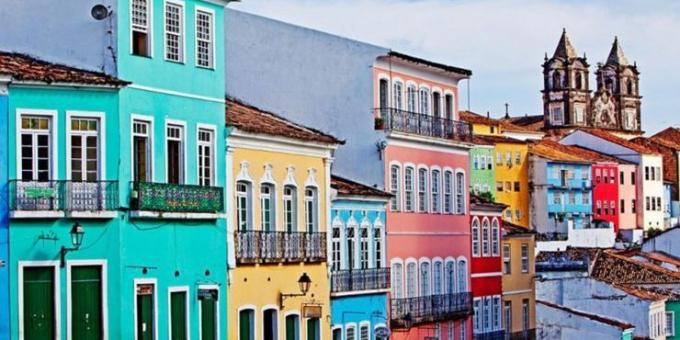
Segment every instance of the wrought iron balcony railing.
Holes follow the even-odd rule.
[[[504,340],[506,335],[504,330],[497,330],[493,331],[489,331],[476,333],[473,334],[473,340]]]
[[[263,263],[300,262],[322,262],[326,260],[326,232],[285,232],[239,231],[235,235],[235,250],[237,262],[242,264]]]
[[[9,182],[10,200],[10,211],[52,211],[85,212],[116,211],[119,207],[118,181],[110,181],[83,182],[77,181],[46,181],[42,182],[34,181],[13,180]]]
[[[472,295],[469,291],[460,293],[444,294],[418,297],[391,299],[391,324],[393,328],[398,329],[409,328],[421,324],[460,319],[465,318],[472,314]]]
[[[470,140],[472,136],[472,130],[469,123],[430,115],[417,113],[394,108],[376,108],[378,116],[383,119],[384,127],[385,131],[395,131],[431,137],[464,140]]]
[[[390,268],[369,268],[367,269],[363,269],[343,270],[331,272],[331,293],[337,293],[371,290],[388,289],[390,286]]]
[[[224,210],[223,188],[219,187],[193,185],[143,182],[131,182],[131,210],[163,212],[190,213],[218,213]]]

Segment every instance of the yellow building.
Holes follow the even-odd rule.
[[[504,220],[526,227],[529,227],[529,196],[528,169],[529,165],[528,158],[528,145],[526,142],[506,137],[495,137],[495,168],[496,186],[495,195],[496,202],[504,204],[508,206],[503,213]]]
[[[535,240],[535,233],[519,226],[504,222],[502,241],[502,269],[503,273],[502,282],[503,299],[502,316],[504,329],[511,339],[535,339],[536,316],[535,305],[535,258],[534,254]]]
[[[472,125],[473,134],[478,135],[502,135],[502,125],[500,121],[489,117],[488,114],[485,116],[469,111],[460,111],[459,114],[460,120],[467,122]]]
[[[326,235],[330,210],[330,172],[332,152],[341,142],[333,137],[293,123],[275,115],[233,100],[227,100],[227,163],[230,168],[227,174],[228,191],[232,196],[228,198],[229,281],[228,294],[228,338],[241,340],[294,339],[316,340],[330,338],[330,302],[328,272],[326,260],[327,239]]]

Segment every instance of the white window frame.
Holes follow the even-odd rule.
[[[276,195],[277,187],[275,183],[269,182],[261,182],[258,188],[258,195],[260,206],[260,231],[266,231],[264,223],[264,213],[265,215],[263,200],[266,198],[262,192],[263,186],[268,186],[270,190],[269,197],[270,202],[269,211],[270,217],[271,231],[277,231],[276,218],[276,203],[277,199]]]
[[[522,243],[521,246],[520,250],[521,260],[521,269],[522,273],[528,273],[529,271],[530,264],[529,257],[529,247],[528,243]],[[526,256],[522,253],[526,248]]]
[[[342,270],[344,265],[343,256],[343,230],[345,226],[338,212],[332,222],[330,235],[331,237],[331,245],[330,250],[331,256],[329,260],[329,266],[331,271],[337,271]],[[338,231],[338,235],[339,236],[335,237],[335,232],[336,228]]]
[[[468,280],[469,268],[469,262],[466,258],[461,256],[457,260],[456,267],[457,289],[458,293],[469,292],[469,284]],[[462,268],[462,264],[464,264],[464,268]],[[462,273],[465,276],[461,276]],[[463,271],[460,270],[463,269]]]
[[[430,186],[431,190],[430,208],[432,213],[441,213],[442,211],[441,201],[442,173],[441,169],[437,168],[433,168],[430,173]],[[437,179],[435,186],[435,178]]]
[[[675,327],[676,329],[675,322],[675,312],[673,311],[665,311],[665,321],[666,336],[675,336]],[[670,328],[668,327],[669,323],[669,319],[670,321]]]
[[[172,318],[171,301],[172,293],[185,293],[186,314],[185,318],[186,328],[186,333],[185,335],[186,339],[190,339],[190,319],[191,321],[190,314],[191,306],[190,301],[190,297],[189,286],[172,286],[168,288],[168,296],[167,294],[168,302],[167,308],[168,314],[168,332],[169,338],[172,338]]]
[[[405,282],[404,289],[404,297],[410,298],[419,296],[419,286],[418,281],[419,277],[419,268],[418,263],[415,258],[410,258],[405,261],[404,268],[404,278],[405,276],[404,284]],[[409,276],[409,267],[411,265],[415,268],[414,272]],[[409,292],[409,286],[413,285],[413,292]],[[408,279],[412,279],[412,283],[411,280]]]
[[[74,111],[66,111],[66,151],[67,155],[66,168],[66,180],[72,180],[71,171],[71,162],[72,158],[71,145],[71,135],[74,133],[71,128],[71,120],[83,118],[88,119],[94,119],[98,120],[97,140],[98,144],[98,180],[104,180],[106,176],[106,129],[105,116],[104,112]]]
[[[500,330],[501,328],[501,317],[502,319],[501,313],[502,315],[501,308],[501,299],[500,295],[494,295],[492,298],[492,328],[495,330]]]
[[[511,253],[512,249],[510,243],[505,243],[502,245],[503,249],[502,257],[503,261],[503,274],[507,275],[512,273],[512,265],[511,258],[512,254]],[[507,249],[507,254],[506,251],[506,247]]]
[[[358,241],[359,253],[358,251],[359,268],[363,269],[374,268],[371,260],[372,246],[371,237],[372,239],[372,229],[370,224],[368,220],[364,219],[357,230],[358,232],[357,238],[359,242]]]
[[[417,170],[417,182],[416,186],[417,196],[417,212],[422,213],[428,212],[429,206],[429,185],[430,181],[429,176],[429,170],[423,166],[419,166]]]
[[[21,146],[21,131],[23,131],[21,124],[22,116],[34,116],[45,117],[50,120],[50,130],[48,133],[50,137],[50,180],[57,178],[58,160],[58,136],[57,132],[58,122],[58,114],[57,110],[45,110],[18,108],[16,111],[16,130],[17,132],[15,136],[16,148],[16,155],[17,159],[16,166],[16,178],[18,179],[22,178]]]
[[[403,81],[396,79],[393,81],[392,88],[392,104],[395,109],[399,110],[403,110],[404,87]]]
[[[134,35],[134,31],[140,31],[141,27],[139,27],[136,30],[132,18],[133,8],[133,4],[134,0],[130,0],[130,40],[130,55],[137,56],[152,58],[154,57],[154,49],[153,28],[154,24],[153,15],[153,0],[146,0],[147,8],[147,25],[145,33],[147,34],[148,45],[149,51],[148,56],[137,55],[133,53]]]
[[[444,263],[442,259],[437,257],[432,260],[431,271],[432,280],[431,291],[433,295],[440,295],[444,294],[445,287],[444,286]],[[439,268],[437,269],[437,265]]]
[[[194,23],[195,39],[194,43],[195,47],[195,66],[201,68],[214,70],[216,62],[215,54],[216,48],[216,26],[215,13],[212,9],[200,6],[196,6],[194,12]],[[204,40],[199,39],[198,34],[198,25],[197,27],[199,11],[204,13],[202,14],[209,14],[211,19],[210,26],[211,31],[210,34],[210,40],[209,42],[211,45],[210,65],[206,66],[200,65],[198,60],[199,42]]]
[[[320,191],[318,186],[314,185],[307,184],[304,188],[304,200],[305,228],[305,232],[319,232],[321,227],[320,220]],[[308,218],[310,215],[308,211],[310,201],[313,210],[312,214],[314,221],[309,221]],[[313,194],[311,198],[307,195],[307,190],[312,190]]]
[[[405,265],[403,261],[399,258],[395,258],[390,261],[391,279],[392,283],[390,289],[394,298],[403,298],[405,295]],[[400,267],[401,272],[395,268]]]
[[[404,211],[409,212],[414,212],[416,207],[415,206],[416,203],[415,196],[416,181],[417,175],[415,166],[411,165],[406,165],[404,168]],[[409,170],[411,172],[410,181],[410,187],[408,184],[408,174]],[[408,198],[410,193],[410,199]]]
[[[186,60],[186,18],[184,1],[180,0],[165,0],[163,8],[164,14],[163,26],[164,28],[164,58],[166,61],[184,64]],[[169,32],[167,29],[167,24],[168,14],[167,9],[169,5],[179,7],[180,11],[180,22],[179,33]],[[178,60],[175,60],[168,58],[168,34],[170,34],[178,36],[178,52],[179,56]]]
[[[457,292],[457,267],[456,260],[452,257],[447,257],[444,261],[444,266],[443,270],[444,276],[444,294],[452,294]],[[449,275],[448,269],[450,263],[452,271],[450,278]]]
[[[455,180],[453,171],[449,169],[445,169],[442,181],[443,189],[443,199],[444,197],[443,205],[443,209],[444,213],[449,214],[453,214],[455,208],[454,205],[454,180]],[[447,186],[447,176],[449,182]]]
[[[103,259],[104,260],[66,260],[66,282],[67,290],[66,294],[67,308],[67,340],[72,340],[72,332],[71,332],[73,321],[71,317],[72,309],[71,299],[72,295],[72,284],[71,280],[73,267],[86,266],[97,266],[101,268],[102,310],[101,309],[102,325],[102,339],[107,340],[109,332],[108,323],[108,281],[107,260]]]
[[[19,334],[24,334],[24,300],[23,298],[24,276],[23,272],[26,267],[52,267],[53,271],[54,289],[54,309],[55,331],[55,339],[61,339],[61,297],[60,278],[61,273],[59,261],[18,261],[18,266],[17,279],[18,285],[17,289],[18,299]]]
[[[154,315],[154,329],[153,336],[154,340],[158,340],[158,326],[159,328],[158,319],[158,284],[156,278],[135,278],[133,281],[133,318],[134,322],[133,324],[134,340],[138,340],[136,328],[138,323],[137,306],[137,286],[147,284],[153,284],[154,288],[154,309],[153,307]]]
[[[471,237],[472,243],[472,253],[473,257],[479,257],[481,253],[481,247],[480,249],[481,243],[481,229],[479,220],[477,217],[473,217],[472,222],[472,227],[471,225],[472,233]]]
[[[426,258],[420,258],[417,268],[418,286],[418,296],[430,296],[432,293],[432,265],[430,259]],[[423,268],[427,268],[427,272],[424,273]]]
[[[243,311],[252,311],[252,330],[251,335],[253,335],[253,339],[257,339],[258,329],[257,310],[257,306],[248,304],[247,305],[243,305],[238,308],[236,312],[236,320],[237,318],[236,329],[237,337],[239,340],[241,336],[240,331],[240,313]]]
[[[166,148],[164,157],[165,167],[165,177],[167,182],[169,175],[168,166],[168,156],[167,143],[170,138],[168,136],[168,129],[171,127],[180,127],[181,129],[181,147],[182,151],[181,158],[180,180],[180,184],[183,184],[187,182],[187,142],[186,138],[187,134],[187,125],[185,121],[179,120],[167,119],[165,122],[164,137],[165,135],[165,143],[164,148]],[[172,138],[173,141],[178,139]]]
[[[196,179],[198,185],[203,185],[201,182],[201,157],[200,153],[201,147],[209,146],[211,151],[210,157],[211,161],[210,178],[209,182],[207,186],[217,186],[216,169],[217,166],[216,161],[217,129],[215,125],[207,124],[197,124],[196,129],[196,158],[197,174]],[[209,131],[211,136],[211,142],[207,143],[200,140],[200,133]]]
[[[385,245],[385,231],[384,224],[379,215],[374,222],[372,231],[373,239],[373,249],[372,247],[373,255],[373,262],[375,268],[383,268],[385,259],[386,252]],[[379,238],[376,238],[375,235],[379,235]],[[380,251],[378,256],[378,247]]]
[[[483,298],[478,297],[473,299],[473,325],[474,333],[481,333],[483,326],[482,322],[483,316]]]
[[[359,332],[358,334],[359,340],[370,340],[371,338],[371,332],[370,323],[367,321],[361,321],[359,324]],[[364,330],[364,328],[367,332],[367,338],[362,338],[362,330]]]
[[[356,340],[357,338],[357,327],[356,323],[349,323],[345,325],[344,340]],[[350,330],[352,330],[352,335],[350,339],[350,336]]]
[[[402,180],[402,168],[400,164],[396,163],[390,163],[390,191],[393,196],[391,199],[390,210],[396,212],[401,210],[402,204],[401,200]],[[396,170],[396,179],[395,177],[394,170]]]
[[[431,115],[431,111],[432,113],[430,102],[431,92],[429,88],[421,85],[418,90],[418,113],[425,115]]]
[[[297,223],[298,217],[298,204],[297,200],[298,192],[297,186],[289,183],[290,184],[284,184],[283,189],[282,195],[283,211],[283,227],[284,231],[287,231],[287,224],[291,223],[291,231],[298,231],[298,227]],[[288,221],[287,204],[289,201],[291,204],[291,214],[292,220]],[[292,194],[286,194],[286,189],[292,188]]]
[[[484,217],[482,221],[482,226],[481,230],[482,232],[481,237],[482,235],[481,242],[482,250],[481,252],[484,257],[488,257],[491,253],[491,237],[490,232],[491,234],[491,228],[490,223],[487,217]]]
[[[220,340],[220,302],[221,298],[220,287],[219,285],[209,284],[201,284],[196,288],[199,290],[217,290],[216,311],[215,315],[216,335],[216,340]],[[202,315],[200,305],[197,298],[198,314],[198,330],[199,334],[198,338],[201,339],[202,337]],[[257,328],[254,329],[257,331]],[[277,317],[278,319],[278,312]]]
[[[465,172],[459,169],[455,171],[455,176],[454,178],[455,182],[454,186],[455,190],[456,214],[464,215],[466,211],[466,177]],[[460,174],[462,177],[462,186],[458,184],[458,177]]]
[[[417,113],[419,105],[418,96],[419,91],[417,85],[412,82],[407,82],[406,89],[406,111],[412,113]]]
[[[239,212],[240,208],[239,203],[242,196],[238,189],[239,182],[246,184],[245,201],[247,205],[245,210],[246,210],[246,230],[253,230],[253,204],[252,200],[253,192],[253,182],[243,179],[238,179],[235,184],[236,213],[235,217],[236,225],[236,231],[241,231],[241,227],[239,217]]]
[[[491,245],[492,255],[495,256],[500,256],[500,223],[498,218],[493,218],[492,222],[491,223]]]
[[[155,170],[154,131],[154,117],[150,116],[135,114],[131,114],[130,127],[130,164],[131,176],[134,181],[134,166],[135,168],[134,159],[134,137],[137,135],[133,132],[135,120],[141,122],[148,124],[148,129],[146,137],[148,138],[149,147],[149,157],[150,161],[149,168],[149,182],[155,182],[154,174]]]

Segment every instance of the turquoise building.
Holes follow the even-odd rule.
[[[380,190],[334,175],[331,180],[332,192],[332,226],[328,256],[331,275],[331,327],[333,340],[362,338],[371,339],[386,339],[389,333],[388,326],[389,322],[387,293],[390,287],[390,274],[389,267],[386,263],[386,240],[385,207],[391,195]]]
[[[10,338],[15,339],[222,339],[226,337],[226,272],[227,254],[224,181],[225,155],[224,49],[216,41],[223,41],[223,7],[228,1],[196,0],[129,0],[107,1],[100,7],[83,0],[63,2],[40,0],[30,6],[11,4],[15,10],[6,22],[17,33],[0,36],[0,49],[30,53],[61,64],[77,65],[86,70],[48,64],[13,54],[25,63],[10,77],[8,115],[8,146],[9,169],[8,173],[9,215]],[[43,42],[34,40],[26,47],[26,35],[51,37]],[[57,18],[67,16],[73,20],[56,23]],[[40,14],[30,9],[34,6],[41,6]],[[54,25],[33,25],[38,20]],[[116,78],[92,71],[102,70]],[[55,48],[55,43],[70,50]]]
[[[10,317],[9,286],[9,269],[8,265],[9,261],[9,216],[8,193],[8,168],[9,162],[8,158],[9,146],[8,141],[5,137],[0,144],[0,288],[0,340],[5,340],[9,339],[9,321]],[[7,87],[8,79],[0,77],[0,136],[7,136],[8,132],[8,91]]]

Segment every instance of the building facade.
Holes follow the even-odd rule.
[[[330,322],[325,316],[330,314],[330,303],[327,258],[327,232],[330,219],[330,171],[332,159],[331,152],[340,142],[332,136],[320,133],[244,103],[231,100],[227,102],[227,123],[229,128],[227,158],[231,167],[226,175],[232,195],[228,208],[229,229],[227,239],[234,244],[229,261],[229,338],[246,339],[305,339],[316,340],[329,338]]]
[[[388,293],[391,281],[386,259],[387,252],[385,214],[385,209],[391,195],[376,189],[341,177],[333,176],[330,182],[333,190],[332,211],[332,228],[330,234],[329,260],[331,288],[331,323],[332,339],[353,339],[357,337],[365,339],[385,339],[389,333]]]
[[[505,222],[502,227],[501,251],[502,269],[503,274],[502,279],[502,323],[507,337],[514,339],[535,339],[536,319],[535,266],[535,234],[525,228]]]
[[[496,201],[508,206],[504,212],[504,220],[525,227],[530,227],[529,184],[529,161],[528,146],[525,142],[505,137],[495,141],[496,195]]]
[[[9,142],[0,145],[0,187],[4,189],[0,195],[0,233],[0,286],[9,287],[10,282],[9,269],[9,200],[7,187],[9,178],[8,176],[9,164],[8,154],[9,152]],[[9,103],[8,96],[8,79],[0,79],[0,135],[8,136],[9,120],[8,107]],[[0,306],[5,306],[0,309],[0,338],[5,339],[9,339],[10,329],[10,301],[8,289],[3,289],[0,293]]]
[[[495,148],[493,144],[485,145],[474,139],[475,145],[470,151],[470,158],[471,162],[470,167],[470,185],[471,193],[479,195],[480,194],[488,194],[491,198],[495,198],[496,187],[495,164],[494,160],[495,154]]]

